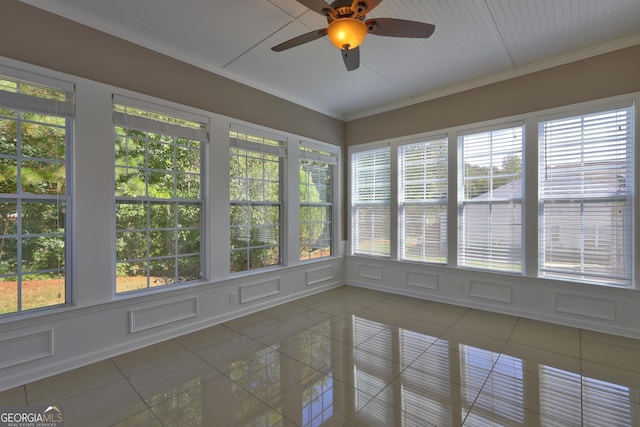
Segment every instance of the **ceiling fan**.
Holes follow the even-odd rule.
[[[328,27],[323,29],[315,30],[299,36],[272,47],[273,51],[280,52],[328,35],[332,43],[341,50],[344,63],[348,71],[356,70],[359,66],[360,60],[359,46],[368,33],[381,36],[413,38],[428,38],[434,33],[435,25],[408,20],[389,18],[378,18],[366,19],[366,14],[372,11],[382,0],[335,0],[330,5],[322,0],[296,0],[301,4],[327,18]]]

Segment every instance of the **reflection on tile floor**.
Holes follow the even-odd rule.
[[[513,317],[346,286],[257,313],[18,388],[0,393],[2,405],[55,404],[64,406],[65,426],[422,426],[640,426],[640,341]]]

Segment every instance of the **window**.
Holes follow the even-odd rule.
[[[300,260],[307,260],[330,256],[332,255],[333,241],[333,168],[337,162],[336,155],[329,152],[302,146],[300,152],[300,177]]]
[[[377,149],[353,153],[352,160],[352,237],[353,253],[357,254],[390,257],[390,147]]]
[[[399,220],[399,244],[401,260],[416,261],[446,264],[447,246],[447,198],[448,190],[447,167],[447,138],[401,146],[398,153],[399,171],[399,187],[398,198]]]
[[[281,264],[281,226],[282,160],[286,155],[286,148],[284,138],[270,138],[238,130],[230,130],[230,219],[231,269],[232,273],[265,268]]]
[[[462,157],[460,188],[458,266],[508,272],[522,272],[522,164],[523,126],[514,127],[459,136],[459,144]]]
[[[115,154],[116,254],[116,292],[121,293],[202,279],[202,175],[201,170],[203,143],[208,140],[207,119],[200,117],[192,117],[157,106],[138,105],[142,102],[114,96]]]
[[[632,169],[633,107],[566,118],[556,118],[539,123],[539,156],[540,244],[539,267],[542,276],[625,286],[630,286],[632,265]]]
[[[0,314],[17,313],[29,310],[66,304],[69,298],[70,260],[70,177],[73,98],[73,85],[63,82],[48,81],[46,85],[11,77],[0,75]],[[25,77],[38,81],[37,77],[23,73]]]

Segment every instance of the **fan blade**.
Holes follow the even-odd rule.
[[[296,37],[275,46],[271,48],[273,51],[280,52],[284,50],[292,48],[302,44],[307,43],[320,38],[327,35],[327,29],[319,29]]]
[[[359,16],[363,16],[371,12],[382,0],[353,0],[353,2],[351,6],[351,10],[355,13],[358,13],[359,9],[359,4],[363,4],[365,5],[364,9],[360,15],[359,13]]]
[[[435,25],[414,21],[390,18],[377,18],[373,19],[365,20],[365,24],[368,28],[370,34],[382,36],[417,38],[427,38],[431,36],[435,29]]]
[[[342,49],[341,52],[346,68],[349,72],[356,69],[359,68],[360,56],[359,47],[352,49]]]
[[[309,9],[314,11],[324,16],[331,15],[335,17],[336,13],[334,9],[328,4],[322,0],[296,0],[301,4]]]

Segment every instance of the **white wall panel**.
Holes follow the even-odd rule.
[[[370,265],[371,260],[348,255],[345,259],[345,284],[352,285],[467,307],[507,314],[633,338],[640,338],[640,291],[570,282],[450,268],[438,266],[412,264],[408,273],[407,263],[383,259],[377,260],[378,270],[384,272],[384,279],[362,276],[361,271],[362,265]],[[409,282],[408,277],[412,277],[411,282],[418,282],[421,277],[434,276],[438,278],[438,289],[421,287]]]
[[[328,281],[334,279],[334,272],[331,266],[326,267],[309,269],[306,273],[306,285],[311,286],[319,284],[323,282]]]
[[[363,263],[359,263],[357,266],[358,276],[367,279],[371,279],[379,281],[383,281],[383,267],[381,266]]]
[[[408,285],[431,290],[437,290],[439,285],[439,276],[436,274],[430,274],[422,272],[414,271],[406,271],[406,276],[405,283]]]
[[[53,329],[48,329],[43,331],[10,337],[12,338],[0,336],[0,370],[22,364],[27,362],[49,357],[53,355]]]
[[[280,294],[280,278],[242,285],[239,287],[240,291],[240,303],[243,304],[264,298]]]
[[[615,320],[615,300],[610,298],[606,298],[560,292],[554,292],[554,309],[559,312],[574,314],[608,320]]]
[[[196,296],[190,298],[167,302],[129,311],[130,327],[130,333],[136,333],[148,329],[165,325],[198,316],[198,300]]]
[[[480,298],[497,301],[510,303],[512,300],[512,286],[508,284],[487,282],[475,280],[470,280],[468,283],[469,295],[472,297]]]

